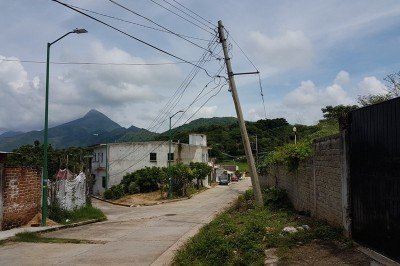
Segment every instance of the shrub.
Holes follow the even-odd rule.
[[[273,187],[271,188],[267,188],[263,190],[263,194],[264,206],[269,208],[273,210],[287,209],[291,209],[292,208],[292,204],[288,196],[287,192],[283,189]]]
[[[104,198],[107,199],[118,199],[124,196],[125,194],[124,190],[124,186],[121,184],[117,185],[114,185],[108,189],[104,192]]]
[[[129,185],[128,190],[129,194],[133,194],[140,193],[140,189],[139,185],[135,182],[131,182]]]
[[[298,169],[299,163],[307,158],[312,155],[312,151],[311,144],[307,142],[300,142],[296,144],[292,143],[284,145],[285,146],[278,147],[272,152],[267,155],[258,167],[264,171],[269,167],[273,165],[282,165],[282,164],[286,165],[289,171],[294,171]]]

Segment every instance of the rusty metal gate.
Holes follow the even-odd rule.
[[[400,262],[400,98],[358,109],[349,113],[348,127],[349,137],[350,188],[351,202],[352,235],[355,240]]]

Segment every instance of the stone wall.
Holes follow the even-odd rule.
[[[326,220],[329,223],[336,226],[345,227],[343,220],[343,197],[347,197],[347,192],[342,191],[343,179],[347,178],[343,168],[347,166],[343,160],[343,138],[339,135],[329,137],[320,139],[314,142],[314,155],[308,160],[301,163],[298,169],[294,172],[289,172],[285,166],[274,166],[269,169],[268,174],[262,177],[262,185],[275,186],[286,190],[295,208],[300,211],[309,212],[312,216],[322,220]]]
[[[5,230],[23,225],[29,222],[41,209],[41,176],[40,171],[32,168],[20,167],[5,167],[2,171],[2,183],[3,205],[2,230]]]

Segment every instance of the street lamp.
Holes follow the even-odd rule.
[[[47,192],[48,170],[48,112],[49,90],[49,74],[50,52],[50,46],[59,41],[68,35],[72,33],[80,34],[83,33],[87,33],[87,29],[79,29],[77,28],[65,34],[51,43],[47,43],[47,48],[46,71],[46,85],[45,108],[45,114],[44,137],[44,147],[43,170],[42,193],[42,214],[41,225],[46,227],[47,209]]]
[[[296,127],[293,127],[294,137],[294,142],[296,145],[297,141],[297,131]]]
[[[171,198],[172,196],[172,177],[170,169],[172,156],[171,155],[172,136],[171,129],[171,121],[173,117],[179,113],[185,112],[181,110],[179,111],[178,111],[169,118],[169,152],[167,157],[168,163],[168,174],[169,184],[168,197]]]

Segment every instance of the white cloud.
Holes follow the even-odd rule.
[[[302,31],[287,31],[282,35],[274,37],[269,37],[258,31],[249,32],[249,40],[248,46],[253,58],[259,63],[275,69],[284,70],[299,67],[303,67],[308,65],[312,62],[313,54],[313,49],[311,41],[308,39]]]
[[[362,95],[366,95],[371,94],[375,95],[378,94],[385,94],[388,92],[386,86],[375,77],[373,76],[368,76],[370,77],[365,77],[363,80],[358,83],[358,87],[360,90]]]
[[[349,73],[343,70],[341,70],[337,75],[334,81],[334,83],[342,86],[348,84],[350,81],[350,77]]]
[[[43,106],[41,97],[34,88],[31,87],[31,82],[28,81],[28,75],[21,63],[17,62],[13,62],[1,61],[1,59],[18,59],[14,57],[6,58],[0,55],[0,99],[2,99],[0,106],[0,130],[17,130],[22,127],[28,127],[38,124],[41,120],[41,113],[44,108],[40,108]]]
[[[199,107],[193,107],[191,110],[192,114],[193,113],[197,111],[195,117],[213,117],[215,114],[218,108],[218,107],[214,105],[215,106],[204,106],[199,109],[198,111]]]
[[[332,85],[319,89],[311,80],[302,81],[300,86],[287,94],[284,98],[283,103],[283,107],[290,109],[289,119],[298,121],[300,120],[307,124],[315,123],[321,116],[321,108],[322,108],[328,105],[351,104],[355,102],[348,94],[342,86],[338,84],[338,76],[341,81],[346,80],[347,75],[340,72]]]

